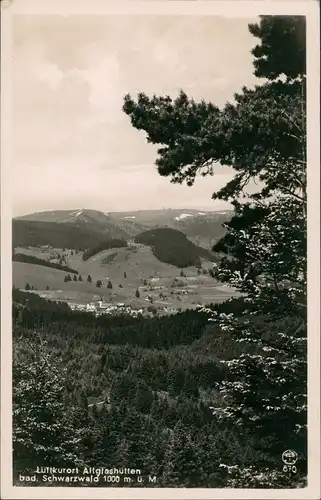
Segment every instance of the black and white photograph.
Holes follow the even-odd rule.
[[[281,498],[286,489],[290,498],[319,499],[320,429],[311,431],[310,422],[318,423],[320,326],[319,291],[320,256],[307,253],[318,249],[320,230],[318,223],[319,183],[318,141],[309,137],[320,132],[308,123],[313,109],[320,107],[308,95],[320,75],[312,76],[312,64],[319,64],[318,40],[308,36],[319,15],[317,2],[283,2],[284,10],[264,7],[263,2],[229,2],[225,14],[222,2],[193,2],[120,2],[113,8],[94,9],[94,2],[77,13],[77,1],[69,12],[23,9],[23,0],[1,5],[2,12],[10,21],[11,54],[7,75],[11,90],[2,97],[10,111],[10,125],[2,114],[2,127],[10,127],[10,144],[3,139],[11,160],[2,162],[10,208],[2,202],[1,226],[5,226],[5,213],[10,215],[8,239],[2,235],[1,271],[10,275],[2,289],[11,332],[2,325],[2,365],[10,373],[3,378],[2,392],[11,391],[2,409],[11,425],[1,434],[7,443],[10,487],[3,498],[65,498],[74,490],[74,498],[130,498],[137,489],[135,498],[172,498],[182,490],[181,498],[192,498],[201,489],[205,498],[238,498],[239,491],[249,490],[252,498]]]

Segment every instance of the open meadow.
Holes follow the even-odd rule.
[[[18,288],[25,289],[27,283],[37,293],[49,299],[81,304],[103,300],[110,303],[122,303],[137,308],[146,307],[151,303],[157,308],[166,309],[180,309],[194,308],[199,304],[222,302],[234,294],[232,290],[216,282],[208,272],[212,264],[207,261],[202,261],[202,270],[191,266],[183,269],[157,260],[149,246],[132,244],[125,248],[113,248],[100,252],[86,261],[82,261],[82,252],[77,253],[72,250],[34,247],[24,248],[18,247],[16,251],[46,260],[57,261],[57,255],[65,255],[67,266],[78,272],[75,279],[73,274],[60,270],[23,262],[13,262],[13,285]],[[71,276],[71,281],[64,281],[67,274]],[[101,281],[101,286],[97,287],[97,281]],[[87,281],[89,275],[92,282]],[[81,275],[82,281],[78,281]]]

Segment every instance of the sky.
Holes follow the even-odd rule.
[[[225,18],[214,16],[183,16],[119,15],[91,16],[15,15],[13,21],[13,186],[13,216],[46,210],[88,208],[106,211],[126,211],[143,209],[182,208],[209,210],[221,210],[228,207],[227,203],[211,200],[212,193],[227,183],[233,176],[232,170],[218,166],[214,168],[214,177],[198,178],[193,187],[171,184],[169,178],[160,177],[154,164],[157,157],[156,146],[147,143],[145,133],[132,127],[128,116],[122,111],[123,97],[127,92],[134,96],[139,92],[176,97],[181,88],[195,100],[206,99],[222,107],[243,85],[252,86],[258,82],[253,73],[251,50],[257,42],[247,29],[248,22],[257,22],[256,18]]]

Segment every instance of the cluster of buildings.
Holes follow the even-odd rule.
[[[136,317],[140,315],[149,316],[153,316],[156,312],[161,315],[166,314],[176,314],[179,310],[175,308],[168,309],[167,307],[163,307],[160,309],[155,309],[154,307],[152,311],[149,307],[136,309],[130,306],[123,303],[112,304],[101,301],[96,302],[92,302],[84,304],[76,303],[70,303],[69,306],[72,310],[91,313],[95,313],[96,317],[106,314],[106,315],[127,314],[133,317]]]
[[[105,314],[128,314],[132,316],[137,316],[144,313],[144,309],[135,309],[127,305],[127,306],[123,303],[112,304],[101,301],[96,302],[92,302],[84,304],[78,304],[72,303],[68,306],[73,310],[84,312],[93,313],[97,316]]]

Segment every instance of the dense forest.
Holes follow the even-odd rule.
[[[177,266],[177,267],[184,268],[191,266],[201,267],[201,258],[211,261],[216,261],[216,256],[211,253],[211,252],[196,245],[188,239],[182,232],[168,228],[160,228],[146,231],[140,234],[135,237],[135,242],[138,243],[150,246],[154,254],[160,261]]]
[[[84,223],[65,223],[36,221],[22,220],[14,219],[12,229],[12,242],[13,248],[19,247],[38,246],[48,245],[55,248],[66,248],[83,251],[94,246],[99,244],[107,239],[127,237],[127,234],[121,228],[117,228],[113,226],[103,228],[100,226],[88,225]]]
[[[51,377],[50,370],[57,373],[56,383],[64,381],[60,402],[60,418],[69,422],[69,436],[78,436],[79,441],[73,451],[80,463],[91,463],[96,467],[129,463],[142,470],[142,476],[157,475],[157,486],[224,486],[227,473],[221,466],[232,453],[246,467],[257,461],[257,443],[239,429],[223,427],[212,414],[211,407],[216,405],[221,398],[215,386],[229,375],[222,361],[232,359],[245,352],[244,347],[234,342],[228,334],[209,324],[206,312],[185,311],[172,318],[132,318],[128,316],[96,318],[90,314],[71,311],[66,304],[58,304],[18,290],[14,290],[13,316],[14,320],[14,354],[15,476],[42,463],[41,456],[48,457],[52,452],[52,463],[56,463],[53,449],[42,451],[40,444],[48,438],[36,425],[29,448],[21,446],[21,438],[29,432],[28,427],[32,418],[32,409],[22,408],[23,389],[28,382],[29,391],[33,391],[39,408],[49,402],[55,404],[54,381]],[[41,368],[45,358],[50,367],[48,374],[42,373],[41,379],[48,389],[45,395],[38,381],[32,382],[32,369]],[[230,303],[213,306],[213,310],[228,312],[242,309],[239,299]],[[88,409],[88,400],[105,403]],[[40,413],[49,427],[51,415]],[[259,328],[266,331],[266,326],[262,320]],[[61,436],[57,434],[56,438],[62,448]],[[63,463],[58,453],[60,468]],[[54,447],[54,441],[47,446]]]
[[[127,247],[127,241],[123,239],[119,239],[113,238],[115,239],[109,239],[101,242],[97,245],[93,246],[89,248],[84,252],[82,257],[83,261],[87,261],[86,260],[104,250],[107,250],[113,248],[118,248]]]
[[[78,274],[78,271],[71,268],[58,263],[51,262],[34,256],[21,253],[14,253],[12,260],[15,262],[21,262],[33,264],[56,269],[61,270],[75,274]]]
[[[216,386],[223,380],[229,380],[229,373],[224,361],[239,357],[242,353],[259,351],[256,346],[246,346],[234,342],[231,335],[208,322],[208,313],[199,311],[187,311],[171,317],[156,318],[133,318],[129,316],[108,316],[96,318],[91,314],[71,311],[66,304],[49,301],[32,294],[14,289],[13,293],[14,349],[14,390],[13,397],[15,432],[14,437],[15,479],[50,459],[50,463],[59,467],[68,466],[68,460],[63,460],[64,445],[75,454],[72,463],[91,464],[96,467],[121,466],[126,463],[141,469],[144,481],[151,475],[157,477],[157,483],[150,486],[220,487],[226,485],[228,473],[221,465],[227,462],[232,455],[246,468],[261,460],[267,462],[256,436],[245,433],[241,427],[222,425],[211,409],[223,401]],[[237,314],[245,307],[242,298],[224,304],[211,306],[212,311]],[[53,412],[58,404],[62,426],[48,443],[46,427],[52,424]],[[36,405],[29,408],[23,404],[26,383]],[[262,334],[270,334],[269,325],[260,317],[256,323]],[[279,328],[291,328],[294,319],[288,318],[279,323]],[[287,435],[280,430],[280,447],[287,447]],[[33,421],[35,408],[43,424]],[[78,439],[77,446],[72,447],[69,441],[75,435]],[[34,422],[34,433],[30,437],[30,422]],[[140,486],[132,476],[132,486]],[[24,441],[28,435],[31,440],[28,444]],[[35,369],[40,374],[33,379]],[[45,442],[47,449],[41,449]]]

